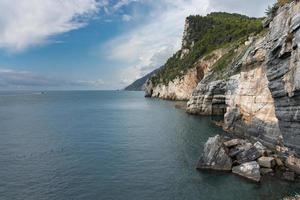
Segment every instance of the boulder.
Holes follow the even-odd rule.
[[[205,145],[204,144],[204,149],[203,154],[199,161],[197,165],[197,169],[208,169],[217,170],[230,171],[232,166],[232,161],[230,157],[226,154],[226,151],[223,145],[223,141],[219,135],[217,135],[214,137],[209,138]]]
[[[250,143],[248,142],[241,145],[239,145],[235,148],[240,150],[242,151],[245,151],[250,149],[253,145]]]
[[[265,175],[269,174],[273,172],[273,169],[267,168],[260,168],[260,171],[261,175]]]
[[[253,161],[260,157],[261,155],[261,153],[255,148],[257,147],[252,146],[251,148],[242,152],[238,154],[237,154],[236,158],[239,163],[243,163]]]
[[[276,164],[276,162],[274,158],[272,157],[260,157],[258,160],[259,165],[262,167],[269,168],[273,168]]]
[[[246,143],[246,141],[241,139],[234,139],[224,142],[224,145],[229,148],[235,146],[240,145]]]
[[[286,147],[280,146],[277,145],[276,147],[276,151],[280,154],[287,154],[289,151],[290,150]]]
[[[234,157],[240,153],[244,151],[236,148],[232,148],[231,150],[230,148],[229,155],[229,156],[233,158]]]
[[[295,157],[294,155],[290,155],[287,159],[285,163],[287,167],[298,174],[300,174],[300,159]]]
[[[259,164],[255,161],[250,162],[244,163],[238,166],[232,168],[232,172],[239,175],[254,181],[259,182],[261,178],[260,172],[260,168]]]
[[[277,166],[281,167],[285,166],[284,165],[283,161],[279,158],[275,158],[276,164]]]
[[[267,149],[265,146],[263,146],[259,141],[255,143],[254,146],[255,148],[256,146],[256,149],[262,154],[260,155],[264,155]]]
[[[245,143],[241,144],[230,149],[229,151],[229,155],[230,157],[234,157],[243,152],[250,149],[252,146],[252,144],[250,143]]]

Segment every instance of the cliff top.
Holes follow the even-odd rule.
[[[193,67],[194,63],[198,60],[216,49],[224,47],[227,45],[235,43],[241,43],[248,39],[249,35],[259,33],[262,29],[262,18],[251,18],[244,15],[221,12],[216,12],[206,15],[208,16],[199,16],[199,15],[187,17],[186,21],[185,30],[183,36],[182,49],[169,58],[165,65],[163,65],[157,73],[151,78],[152,84],[156,85],[160,83],[166,84],[177,77],[181,77],[189,68]]]

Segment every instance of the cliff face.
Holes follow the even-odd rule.
[[[284,6],[278,10],[277,15],[270,24],[270,30],[266,40],[267,44],[269,44],[268,53],[268,60],[266,68],[267,77],[269,82],[269,86],[274,102],[276,116],[278,120],[279,127],[283,137],[284,144],[300,152],[300,72],[300,52],[299,48],[300,42],[300,3],[297,1]]]
[[[225,55],[230,48],[231,44],[237,43],[246,36],[261,30],[261,20],[237,14],[219,13],[212,13],[206,16],[191,16],[187,18],[183,35],[182,46],[180,50],[170,58],[168,60],[165,65],[160,68],[156,74],[149,78],[149,79],[145,85],[146,96],[165,99],[178,100],[189,100],[198,83],[209,73],[221,57]]]
[[[146,97],[150,97],[171,100],[188,100],[191,96],[192,92],[204,75],[202,71],[206,70],[201,68],[203,67],[196,64],[194,67],[183,73],[183,75],[167,82],[160,83],[155,85],[151,80],[147,81],[145,85]],[[185,56],[189,54],[195,43],[199,39],[198,35],[192,33],[199,33],[198,27],[196,23],[191,19],[187,18],[185,22],[182,44],[182,48],[176,53],[176,57],[182,60]]]
[[[188,100],[190,97],[193,90],[197,85],[199,81],[199,75],[198,68],[193,68],[188,71],[184,76],[180,78],[176,78],[175,80],[170,81],[167,85],[163,84],[159,84],[154,87],[152,87],[151,82],[147,82],[145,87],[146,87],[147,92],[148,90],[150,92],[146,95],[156,98],[166,99],[173,100]]]
[[[224,55],[225,51],[224,49],[220,49],[213,52],[207,56],[201,59],[194,64],[193,68],[189,69],[182,77],[178,77],[175,79],[167,83],[168,84],[161,83],[155,86],[154,87],[150,79],[145,86],[146,96],[150,97],[166,99],[173,100],[189,100],[191,97],[194,90],[197,86],[200,80],[202,80],[205,75],[209,72],[214,64]],[[183,54],[180,55],[183,56]]]
[[[209,81],[201,81],[193,93],[188,104],[187,112],[206,115],[207,114],[218,114],[223,115],[222,109],[226,110],[224,117],[224,129],[233,133],[246,137],[254,138],[261,141],[270,146],[285,145],[300,154],[300,59],[300,53],[298,48],[300,44],[300,3],[293,2],[280,8],[277,12],[277,14],[270,23],[268,32],[261,36],[257,36],[253,39],[242,57],[236,62],[231,62],[226,72],[228,77],[221,79],[216,78]]]
[[[276,145],[281,143],[281,133],[278,126],[278,120],[275,114],[274,100],[268,87],[269,82],[266,75],[267,50],[265,48],[265,36],[255,40],[249,48],[239,63],[239,72],[229,78],[226,84],[225,94],[226,98],[226,104],[227,110],[224,117],[224,126],[225,130],[238,134],[245,137],[249,137],[249,136],[262,141],[270,145]]]

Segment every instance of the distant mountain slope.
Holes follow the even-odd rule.
[[[159,70],[157,69],[153,71],[141,78],[135,81],[124,89],[124,90],[129,91],[143,91],[143,87],[147,80]]]

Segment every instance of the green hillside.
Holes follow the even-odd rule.
[[[186,19],[190,22],[190,26],[188,30],[189,34],[189,39],[194,42],[194,46],[190,49],[190,53],[180,60],[181,51],[175,53],[157,73],[151,79],[152,83],[155,85],[162,83],[166,84],[177,77],[181,77],[189,68],[191,68],[196,61],[214,50],[235,43],[244,42],[252,34],[258,33],[262,31],[262,19],[248,17],[243,15],[219,12],[217,13],[212,13],[206,16],[191,16]]]

